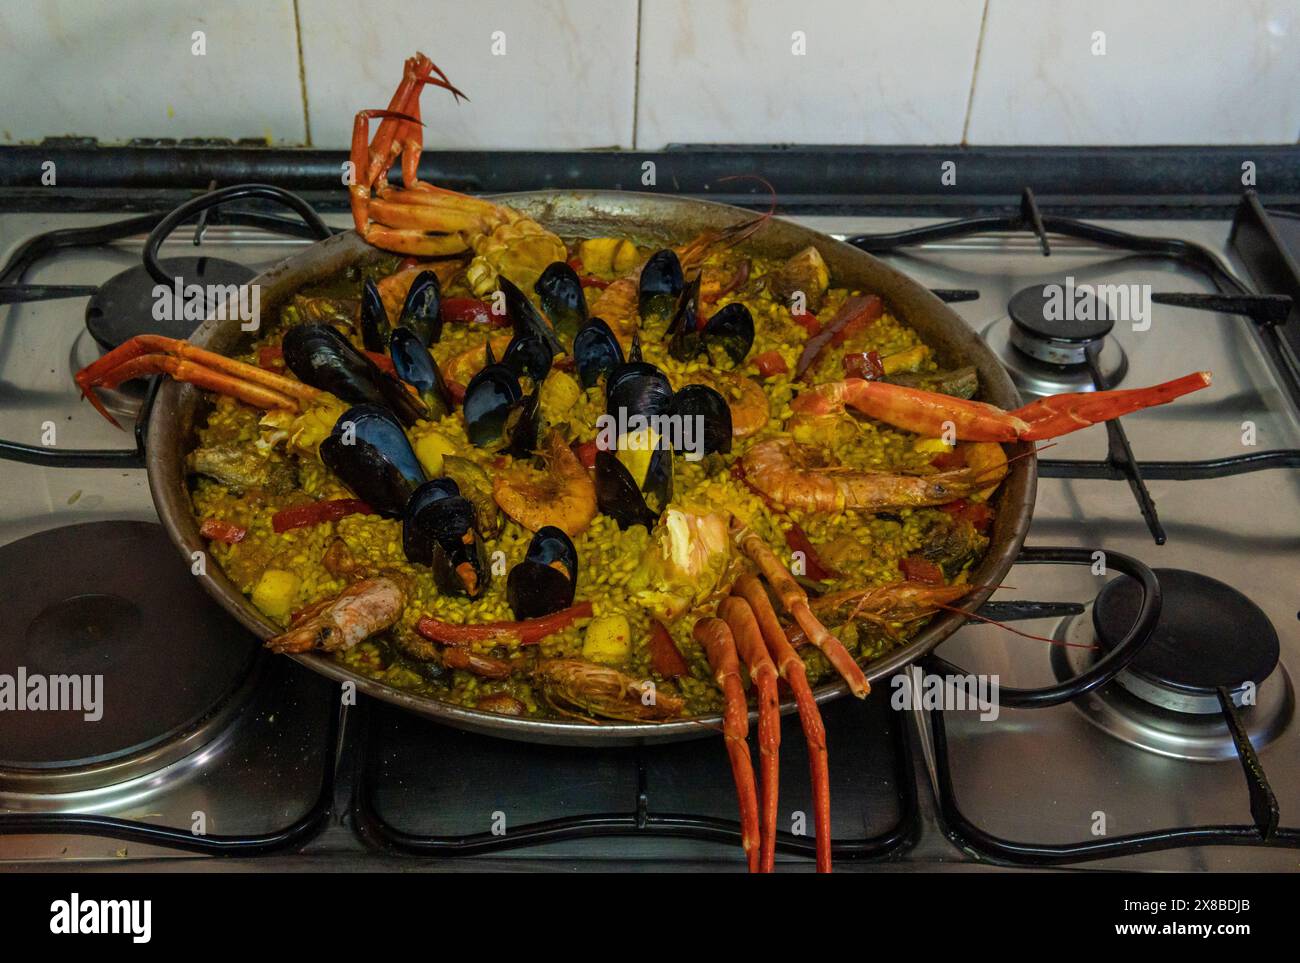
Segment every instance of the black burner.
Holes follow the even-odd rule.
[[[86,309],[86,325],[95,340],[105,351],[115,348],[136,335],[148,333],[183,339],[188,337],[201,321],[185,317],[183,312],[166,312],[170,318],[157,319],[155,289],[158,283],[143,265],[137,265],[109,278],[89,299]],[[255,275],[253,271],[238,263],[211,257],[166,258],[160,262],[164,270],[181,279],[183,285],[243,285]],[[202,313],[205,317],[216,304],[208,304]]]
[[[1174,569],[1155,569],[1164,599],[1156,630],[1118,681],[1133,693],[1166,708],[1188,711],[1219,711],[1216,690],[1223,687],[1238,700],[1247,682],[1258,686],[1274,671],[1280,657],[1279,637],[1266,615],[1246,596],[1218,580],[1192,572]],[[1093,619],[1100,644],[1109,651],[1133,624],[1141,597],[1137,582],[1123,576],[1110,581],[1098,595],[1093,610]]]
[[[1008,312],[1012,322],[1011,337],[1014,345],[1035,359],[1053,364],[1080,364],[1085,361],[1087,349],[1105,337],[1113,327],[1107,304],[1089,288],[1076,289],[1072,281],[1066,283],[1037,285],[1017,292],[1008,302]]]
[[[53,676],[102,676],[97,720],[87,719],[85,710],[0,711],[0,773],[97,769],[128,779],[130,759],[166,757],[163,744],[186,743],[192,752],[196,730],[207,728],[251,676],[258,643],[203,592],[159,525],[142,522],[106,521],[62,527],[33,535],[0,547],[0,591],[8,609],[0,625],[0,673],[10,678],[0,682],[15,687],[20,676],[48,684]]]

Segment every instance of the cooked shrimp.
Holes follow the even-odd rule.
[[[538,662],[532,676],[556,711],[582,718],[591,715],[632,722],[665,720],[681,714],[685,706],[684,699],[610,667],[576,659],[545,659]]]
[[[539,447],[539,454],[545,466],[540,473],[525,462],[517,462],[498,474],[493,484],[493,495],[500,508],[515,521],[533,532],[552,524],[571,536],[575,536],[587,528],[597,512],[596,490],[592,479],[559,433],[552,429]]]
[[[777,438],[761,442],[746,452],[741,461],[747,482],[780,506],[812,512],[836,512],[848,509],[874,512],[900,508],[942,505],[996,486],[1006,474],[1006,459],[999,445],[988,443],[969,445],[968,449],[981,449],[986,445],[997,452],[980,450],[966,467],[928,474],[896,474],[822,463],[818,449],[785,438]]]
[[[300,653],[314,650],[331,651],[345,650],[393,625],[400,616],[406,602],[406,594],[393,579],[382,577],[355,582],[333,598],[320,602],[299,614],[287,631],[268,640],[265,647],[280,653]]]

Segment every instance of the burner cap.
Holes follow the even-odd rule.
[[[1114,326],[1106,302],[1098,297],[1091,288],[1076,289],[1072,281],[1067,279],[1065,284],[1052,283],[1025,288],[1013,295],[1008,304],[1008,312],[1013,324],[1012,339],[1016,346],[1038,360],[1058,364],[1080,364],[1086,360],[1085,348],[1106,336]]]
[[[38,770],[55,779],[59,773],[112,772],[116,783],[140,773],[130,769],[130,760],[172,761],[161,748],[166,744],[185,744],[183,755],[194,750],[195,730],[207,727],[249,678],[259,647],[256,640],[207,596],[179,558],[161,526],[145,522],[107,521],[74,525],[41,532],[0,547],[0,594],[6,599],[7,615],[0,622],[0,672],[12,686],[25,677],[29,699],[35,683],[53,688],[53,677],[99,677],[97,710],[83,692],[79,709],[0,711],[0,774]]]
[[[1174,569],[1155,569],[1164,599],[1155,633],[1117,680],[1125,683],[1125,676],[1133,676],[1148,686],[1125,684],[1132,692],[1167,708],[1187,709],[1186,696],[1213,697],[1220,686],[1233,693],[1251,682],[1258,686],[1274,671],[1280,656],[1279,637],[1266,615],[1248,597],[1218,580],[1197,573]],[[1135,581],[1124,575],[1109,582],[1099,593],[1093,609],[1093,620],[1100,644],[1109,651],[1133,625],[1138,610],[1141,591]]]
[[[184,317],[185,312],[170,311],[171,318],[155,319],[156,298],[153,290],[158,284],[142,264],[123,271],[104,282],[88,301],[86,309],[86,324],[96,342],[107,352],[140,333],[160,334],[180,339],[187,338],[202,321]],[[242,285],[254,276],[254,272],[241,264],[212,257],[163,258],[159,264],[172,276],[180,278],[184,285]],[[216,304],[210,302],[203,311],[204,318]]]

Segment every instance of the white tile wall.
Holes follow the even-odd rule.
[[[772,143],[955,143],[961,140],[984,0],[799,0],[642,0],[636,146],[654,149],[671,142]],[[806,39],[805,55],[793,54],[796,30]]]
[[[656,149],[670,142],[904,144],[930,143],[1025,144],[1295,143],[1300,136],[1300,0],[568,0],[390,0],[378,6],[354,0],[10,0],[0,4],[0,144],[36,141],[46,136],[85,135],[111,142],[137,137],[255,137],[282,144],[346,147],[356,109],[386,106],[407,56],[420,48],[472,97],[465,105],[432,88],[422,98],[428,147],[575,149],[605,147]],[[206,33],[207,56],[190,53],[195,30]],[[1105,32],[1106,54],[1093,55],[1094,32]],[[505,55],[494,55],[494,32],[504,32]],[[807,48],[803,56],[792,52],[798,30]]]
[[[1162,144],[1295,142],[1300,132],[1300,3],[1295,0],[1256,0],[1226,3],[1221,0],[990,0],[974,89],[967,139],[976,144]],[[1105,55],[1093,54],[1095,31],[1105,34]]]
[[[226,0],[218,4],[197,0],[113,0],[104,4],[79,0],[7,0],[0,9],[0,143],[14,143],[67,134],[97,136],[108,142],[140,137],[197,137],[264,138],[274,143],[302,144],[305,134],[292,0]],[[205,34],[206,56],[192,54],[194,31]]]
[[[402,75],[403,60],[418,50],[425,52],[471,100],[458,105],[446,91],[426,88],[421,104],[428,147],[567,149],[632,145],[637,29],[637,0],[549,0],[527,3],[516,0],[394,0],[375,6],[352,0],[298,0],[311,136],[316,146],[339,147],[348,145],[355,111],[364,107],[385,108]],[[504,34],[504,55],[493,54],[494,35]]]

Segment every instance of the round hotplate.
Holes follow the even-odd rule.
[[[1027,334],[1040,339],[1068,344],[1085,344],[1103,337],[1111,331],[1113,324],[1106,302],[1095,295],[1090,288],[1073,289],[1071,285],[1054,283],[1032,286],[1019,291],[1008,301],[1008,312],[1015,325]]]
[[[6,600],[6,614],[0,622],[0,699],[8,687],[7,711],[0,711],[0,783],[10,784],[45,772],[54,783],[61,773],[78,775],[63,781],[77,789],[96,782],[79,776],[109,776],[101,785],[141,774],[133,759],[157,768],[196,748],[220,730],[215,724],[241,705],[257,663],[258,641],[208,597],[178,555],[160,525],[142,522],[105,520],[43,531],[0,547],[0,593]]]
[[[182,283],[182,302],[177,305],[174,286],[168,293],[173,302],[158,309],[160,292],[155,293],[158,283],[142,264],[123,271],[104,282],[89,299],[86,308],[86,325],[97,343],[107,352],[140,334],[158,334],[179,339],[187,338],[224,296],[222,289],[229,285],[243,285],[255,275],[252,270],[238,263],[211,257],[178,257],[164,259],[159,262],[163,269]],[[204,307],[186,309],[187,300],[186,289],[191,285],[202,286]]]
[[[1215,691],[1221,687],[1236,694],[1249,682],[1257,687],[1274,671],[1280,656],[1279,636],[1265,613],[1246,596],[1225,583],[1198,573],[1174,569],[1155,569],[1164,600],[1156,630],[1125,671],[1146,686],[1125,683],[1125,673],[1117,679],[1136,694],[1167,708],[1199,711],[1182,697],[1207,697],[1206,709],[1216,712]],[[1137,583],[1124,576],[1110,581],[1097,596],[1092,618],[1101,646],[1110,651],[1134,623],[1142,595]]]

